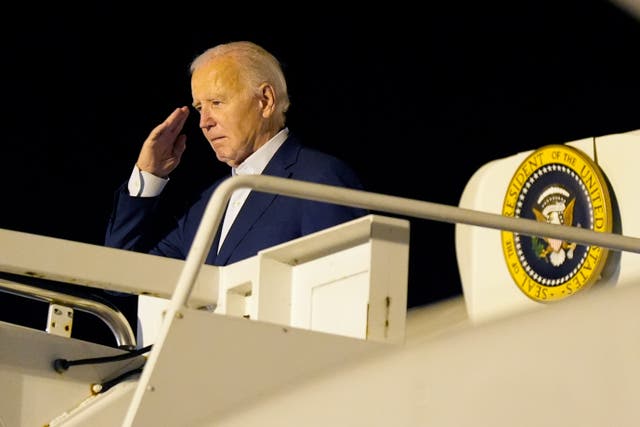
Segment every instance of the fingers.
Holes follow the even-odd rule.
[[[183,127],[189,114],[189,107],[181,107],[175,109],[165,120],[153,129],[143,144],[137,162],[138,167],[142,170],[152,173],[157,176],[168,176],[177,166],[186,148],[186,142],[187,136],[181,133]]]
[[[187,139],[186,135],[180,135],[177,139],[175,144],[174,145],[174,156],[179,160],[186,149],[186,139]]]
[[[165,125],[167,130],[173,133],[179,133],[182,129],[187,119],[189,114],[189,109],[185,105],[174,110],[165,121]]]
[[[175,109],[165,120],[154,128],[152,130],[149,135],[149,140],[167,139],[172,144],[182,130],[183,127],[188,117],[189,113],[188,107],[181,107]]]

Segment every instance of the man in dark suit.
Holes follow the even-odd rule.
[[[286,82],[278,60],[261,47],[251,42],[232,42],[208,49],[191,63],[191,88],[194,108],[200,113],[199,125],[219,160],[231,166],[231,174],[263,174],[357,189],[362,189],[361,182],[351,168],[339,158],[303,146],[291,133],[284,123],[289,104]],[[186,146],[186,136],[181,132],[190,110],[185,106],[173,111],[164,122],[153,129],[144,143],[129,181],[117,190],[113,211],[108,224],[105,242],[107,246],[122,248],[182,259],[186,258],[207,204],[214,190],[227,176],[214,183],[168,227],[160,227],[157,218],[162,215],[162,193],[171,173],[178,165]],[[367,214],[367,210],[241,189],[233,193],[206,262],[215,265],[225,265],[256,255],[258,251]]]

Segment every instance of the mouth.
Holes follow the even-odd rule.
[[[217,143],[226,137],[222,136],[217,136],[215,137],[209,137],[208,139],[211,144],[213,144]]]

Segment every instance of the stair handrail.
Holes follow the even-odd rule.
[[[4,292],[44,302],[58,304],[91,314],[103,321],[108,327],[114,336],[117,346],[122,349],[132,350],[136,348],[136,338],[128,321],[122,312],[115,308],[92,299],[77,296],[12,281],[7,280],[0,278],[0,292]]]

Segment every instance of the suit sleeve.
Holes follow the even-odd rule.
[[[133,197],[129,195],[125,182],[115,192],[112,211],[107,226],[105,237],[105,246],[176,258],[184,258],[178,244],[172,244],[170,239],[177,239],[177,233],[169,233],[170,229],[175,229],[175,219],[161,215],[161,197]],[[159,245],[162,240],[166,240],[165,244]]]

